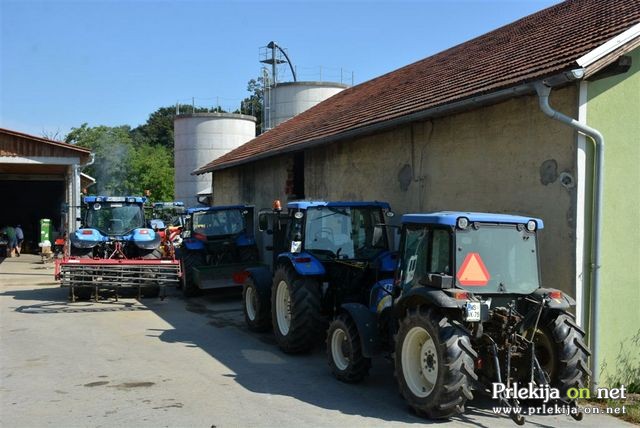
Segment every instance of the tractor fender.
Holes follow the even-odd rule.
[[[246,269],[246,271],[253,280],[256,287],[261,297],[270,301],[271,293],[272,280],[272,276],[271,272],[267,267],[263,266],[256,267],[251,267]]]
[[[385,272],[395,272],[396,268],[398,264],[398,256],[397,252],[385,251],[378,256],[376,261],[377,261],[380,271]]]
[[[204,251],[205,249],[205,243],[202,241],[196,239],[190,238],[183,240],[183,245],[186,250],[193,251]]]
[[[394,305],[394,313],[397,318],[403,318],[408,307],[414,307],[422,305],[430,305],[438,308],[455,309],[461,308],[464,303],[449,296],[443,291],[438,289],[432,289],[424,287],[415,287],[402,295]]]
[[[77,230],[71,234],[69,238],[72,246],[77,248],[81,248],[88,249],[94,247],[103,241],[103,237],[97,230],[85,228],[86,229]],[[84,234],[89,230],[92,234]]]
[[[131,239],[135,244],[139,248],[143,249],[152,250],[160,246],[161,238],[159,234],[155,232],[151,229],[135,229],[131,235]]]
[[[255,245],[255,238],[252,236],[246,234],[242,234],[238,236],[237,235],[235,242],[236,246],[240,247],[245,246],[250,246]]]
[[[346,303],[341,305],[342,311],[348,315],[353,320],[356,325],[360,339],[363,356],[369,358],[380,353],[382,348],[378,328],[378,322],[376,314],[372,312],[364,305],[356,303]]]
[[[539,288],[531,294],[536,300],[541,300],[547,295],[552,292],[556,292],[560,291],[562,294],[562,299],[550,299],[547,303],[547,308],[558,309],[567,309],[576,305],[575,300],[565,293],[560,290],[555,289],[551,288]]]
[[[290,263],[297,273],[303,276],[320,276],[325,274],[326,272],[324,267],[320,261],[310,254],[305,252],[299,253],[283,253],[278,256],[278,263],[282,263],[287,260]]]

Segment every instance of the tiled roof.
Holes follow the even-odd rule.
[[[285,151],[292,151],[319,141],[326,141],[371,125],[529,82],[578,67],[575,60],[640,22],[640,0],[569,0],[526,17],[476,38],[429,57],[343,91],[198,169],[196,174],[225,168]]]

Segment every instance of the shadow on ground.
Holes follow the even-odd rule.
[[[300,355],[288,355],[280,351],[271,332],[260,334],[251,332],[247,329],[244,321],[239,292],[219,292],[208,294],[204,297],[183,301],[186,311],[200,315],[200,321],[194,323],[194,318],[177,312],[175,306],[157,305],[151,302],[147,305],[174,328],[170,330],[151,331],[150,335],[157,336],[162,341],[200,348],[227,367],[230,372],[224,376],[233,379],[244,388],[255,393],[288,396],[318,407],[347,414],[381,419],[386,421],[419,424],[440,424],[446,422],[424,419],[413,414],[399,393],[393,371],[393,362],[387,358],[375,358],[369,378],[358,384],[348,384],[336,381],[329,370],[323,343],[312,352]],[[496,417],[490,409],[497,404],[484,397],[479,397],[467,406],[466,413],[447,422],[465,423],[488,428],[491,424],[484,425],[477,420],[477,416]],[[548,426],[535,423],[529,424],[536,426]]]
[[[68,288],[50,287],[48,288],[24,289],[6,291],[0,294],[0,296],[10,296],[17,300],[34,301],[39,302],[34,304],[17,306],[14,311],[29,314],[81,313],[110,312],[117,312],[146,311],[150,308],[130,299],[117,301],[113,299],[103,299],[98,302],[88,301],[79,301],[72,303],[68,301]]]
[[[301,355],[288,355],[280,351],[271,332],[260,334],[250,332],[245,325],[238,291],[221,291],[210,293],[202,297],[186,300],[179,297],[179,291],[169,290],[169,301],[163,302],[156,298],[144,299],[140,302],[130,299],[115,302],[112,298],[96,303],[91,301],[69,302],[67,288],[50,287],[4,291],[0,296],[10,296],[16,300],[38,302],[13,308],[17,312],[42,315],[63,313],[106,312],[151,310],[174,328],[167,330],[150,329],[148,335],[169,343],[181,343],[188,347],[199,347],[230,370],[222,377],[232,379],[245,389],[255,393],[290,397],[317,407],[346,414],[380,419],[385,421],[437,425],[448,421],[433,421],[421,418],[412,413],[403,398],[399,396],[391,360],[384,358],[375,358],[369,378],[358,384],[345,384],[334,379],[327,365],[323,343],[312,352]],[[492,412],[493,401],[481,397],[468,404],[466,413],[449,421],[458,425],[462,423],[488,428],[494,424],[482,424],[478,417],[496,417]],[[226,379],[212,379],[209,381],[224,383]],[[531,426],[548,426],[528,421]]]

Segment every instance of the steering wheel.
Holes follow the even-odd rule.
[[[314,237],[314,240],[325,239],[332,241],[334,240],[333,231],[332,229],[327,227],[323,227],[317,232],[316,233]]]

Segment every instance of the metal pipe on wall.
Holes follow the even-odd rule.
[[[587,136],[593,141],[595,148],[594,195],[593,222],[593,238],[591,267],[593,274],[591,297],[592,303],[590,321],[592,355],[591,359],[592,373],[592,387],[597,389],[599,382],[599,350],[600,336],[598,327],[600,310],[600,280],[601,258],[600,249],[601,237],[602,209],[604,171],[604,152],[605,142],[604,137],[599,131],[553,109],[548,102],[551,91],[550,87],[541,82],[536,82],[534,86],[538,95],[540,108],[546,115],[568,125]]]

